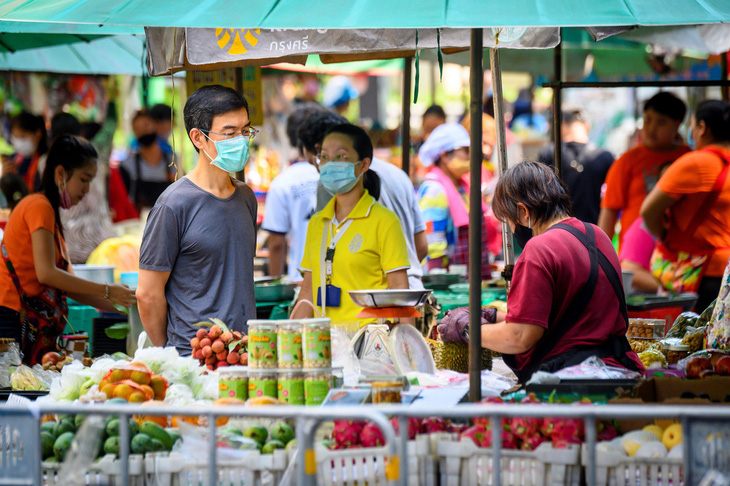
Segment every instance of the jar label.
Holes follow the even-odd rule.
[[[304,387],[305,401],[306,405],[318,405],[323,402],[330,388],[329,378],[316,379],[310,378],[304,382]]]
[[[279,379],[277,384],[278,392],[278,399],[286,402],[291,405],[302,405],[305,403],[304,392],[304,381],[301,377],[297,379]]]
[[[331,337],[329,328],[324,330],[318,330],[306,331],[303,333],[304,359],[304,367],[325,367],[330,365],[331,361]]]
[[[219,396],[222,398],[237,398],[245,401],[248,397],[248,381],[245,379],[219,379]]]
[[[277,336],[276,332],[255,330],[250,333],[248,346],[249,356],[249,366],[253,368],[264,367],[276,367],[277,357]]]
[[[275,398],[277,398],[277,379],[249,379],[248,394],[248,398],[256,398],[264,396]]]
[[[303,355],[302,342],[302,335],[298,333],[294,334],[284,333],[279,333],[277,337],[278,357],[279,363],[285,367],[301,367]]]

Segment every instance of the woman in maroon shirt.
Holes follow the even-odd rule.
[[[536,370],[553,372],[579,363],[591,356],[598,356],[607,364],[643,372],[643,366],[625,338],[628,320],[619,261],[607,235],[596,226],[582,222],[572,216],[571,200],[563,184],[551,169],[543,164],[532,162],[523,162],[506,171],[497,185],[493,205],[495,216],[510,225],[520,246],[524,249],[517,261],[513,272],[512,285],[507,301],[508,311],[506,315],[489,308],[483,310],[481,334],[482,346],[504,354],[504,360],[524,384]],[[451,318],[448,314],[438,327],[443,340],[467,342],[468,317],[462,313]]]

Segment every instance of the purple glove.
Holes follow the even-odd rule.
[[[437,329],[443,342],[447,343],[452,342],[468,345],[469,340],[469,335],[468,331],[469,325],[469,311],[468,307],[462,307],[447,312]],[[481,325],[496,322],[497,312],[495,308],[482,308],[480,317]]]

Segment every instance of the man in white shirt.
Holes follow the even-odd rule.
[[[415,191],[409,177],[401,170],[392,164],[374,157],[370,167],[380,177],[381,191],[379,202],[396,213],[400,220],[406,240],[411,266],[408,271],[409,287],[413,289],[423,289],[422,279],[423,273],[421,262],[427,255],[428,245],[425,232],[426,228],[415,195]],[[338,124],[348,123],[346,119],[332,112],[312,114],[299,130],[299,138],[305,158],[313,164],[314,158],[320,150],[322,141],[328,129]],[[321,210],[332,197],[320,184],[317,188],[317,211]]]
[[[276,276],[286,274],[293,281],[302,281],[302,276],[297,270],[302,258],[306,237],[308,223],[315,211],[317,186],[319,179],[319,174],[314,166],[308,163],[304,157],[297,135],[299,128],[311,114],[325,110],[321,105],[314,103],[299,104],[288,117],[286,130],[291,146],[297,149],[297,157],[292,164],[273,180],[266,197],[264,219],[261,228],[269,232],[269,274]],[[288,268],[287,265],[287,247],[288,249]]]

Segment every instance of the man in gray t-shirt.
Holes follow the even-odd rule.
[[[220,319],[234,330],[247,331],[247,321],[255,317],[255,302],[253,284],[253,261],[256,245],[255,229],[257,204],[253,191],[244,183],[231,178],[229,173],[242,171],[249,156],[247,145],[256,132],[250,125],[247,101],[234,90],[215,85],[203,87],[191,95],[184,108],[185,123],[190,139],[198,152],[198,161],[194,170],[164,191],[150,212],[143,238],[140,255],[140,270],[137,296],[142,324],[155,346],[175,346],[183,356],[191,353],[190,341],[197,331],[193,324],[215,317]]]

